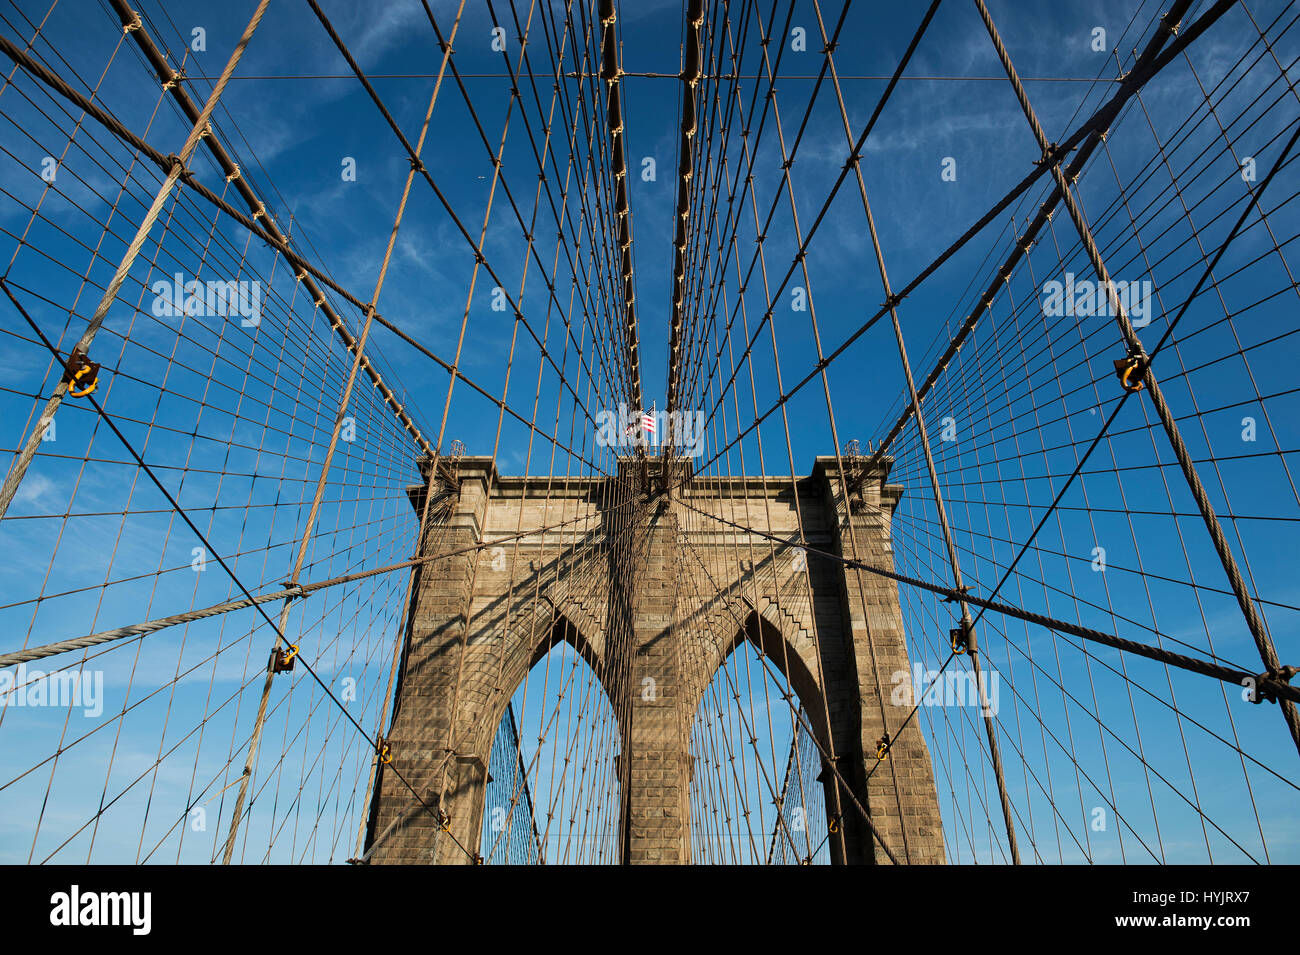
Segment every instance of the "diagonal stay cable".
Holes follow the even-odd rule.
[[[257,222],[263,212],[250,217],[241,212],[200,182],[190,170],[182,170],[179,179],[197,194],[285,257],[305,281],[309,275],[362,312],[370,306],[295,250],[279,232]],[[171,160],[128,129],[107,112],[87,99],[3,36],[0,36],[0,50],[31,75],[86,112],[128,146],[140,151],[165,173],[171,169]],[[380,312],[375,310],[373,320],[406,342],[443,369],[523,424],[528,425],[527,419],[505,401],[465,374],[463,370],[437,354]],[[407,431],[431,454],[432,448],[413,424],[401,416],[407,414],[366,358],[362,365],[376,386],[391,404]],[[356,344],[342,320],[332,324],[350,350]],[[564,451],[577,455],[576,451],[552,435],[538,429],[538,433]],[[328,308],[328,303],[321,297],[322,308]]]
[[[1300,123],[1284,147],[1271,170],[1252,195],[1241,215],[1203,272],[1201,277],[1165,330],[1155,347],[1146,358],[1145,367],[1149,369],[1155,358],[1165,346],[1174,330],[1199,294],[1245,222],[1257,205],[1278,170],[1284,166],[1291,150],[1300,138]],[[996,596],[1070,487],[1119,414],[1130,396],[1135,393],[1125,390],[1045,512],[1008,567],[990,595],[989,600]],[[1300,700],[1300,692],[1293,696],[1287,693],[1286,700]],[[984,614],[982,610],[975,620]]]
[[[292,649],[292,644],[271,618],[258,600],[248,589],[147,464],[93,395],[86,395],[92,406],[100,417],[124,446],[137,464],[221,567],[271,627],[278,641],[282,642],[286,649]],[[376,754],[382,757],[384,748],[376,741],[372,741],[368,733],[357,721],[302,655],[298,654],[306,670],[326,694],[339,708],[362,736],[369,741]],[[63,363],[64,359],[14,295],[5,280],[0,279],[0,287],[58,362]],[[436,810],[425,801],[406,778],[395,769],[394,773],[428,812],[435,818],[440,818]],[[453,840],[468,856],[472,855],[453,835]]]
[[[1280,669],[1280,662],[1266,624],[1255,605],[1205,489],[1151,367],[1151,358],[1147,356],[1122,304],[1116,301],[1116,319],[1129,351],[1130,367],[1136,367],[1153,407],[1160,419],[1216,550],[1266,670],[1272,672]],[[999,33],[983,0],[974,0],[1036,140],[1045,153],[1051,149]],[[1090,263],[1106,289],[1114,288],[1100,251],[1070,188],[1057,165],[1053,164],[1052,173],[1060,196],[1087,252]],[[1159,341],[1162,346],[1208,279],[1213,279],[1213,270],[1258,201],[1259,193],[1252,193],[1251,200],[1182,308]],[[1300,751],[1300,715],[1293,706],[1283,701],[1281,708],[1296,746]],[[1261,186],[1261,193],[1284,163],[1291,146],[1289,142]],[[1126,395],[1140,389],[1125,387]]]
[[[715,521],[729,525],[739,530],[792,547],[799,547],[807,553],[938,594],[950,600],[962,599],[981,608],[1095,642],[1237,685],[1248,679],[1253,680],[1265,695],[1273,695],[1281,699],[1300,701],[1300,687],[1293,687],[1286,680],[1286,675],[1255,674],[1154,647],[1097,630],[1073,624],[1038,613],[932,583],[858,560],[844,557],[795,540],[786,539],[706,512],[680,500],[680,504]]]
[[[1048,162],[1038,165],[935,259],[895,294],[891,302],[883,304],[856,330],[812,368],[809,372],[742,431],[700,466],[701,471],[707,468],[790,400],[850,347],[889,311],[890,303],[896,305],[908,297],[926,280],[1017,199],[1035,184],[1049,170]],[[1127,75],[1118,92],[1056,148],[1052,156],[1062,156],[1071,151],[1093,132],[1106,130],[1131,92],[1157,73],[1185,48],[1203,34],[1236,0],[1220,1],[1172,41],[1161,54],[1142,67],[1136,67]],[[825,213],[852,165],[860,158],[855,150],[846,161],[846,166],[818,216],[810,229],[797,255],[805,255]],[[949,354],[917,389],[923,398],[937,375],[950,359]],[[795,270],[793,264],[787,274],[786,282]],[[1001,284],[1001,271],[996,281]]]

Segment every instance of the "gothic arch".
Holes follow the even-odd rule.
[[[822,746],[827,744],[824,698],[818,677],[805,657],[779,627],[756,610],[750,610],[741,625],[733,628],[730,636],[716,645],[719,651],[716,660],[702,670],[698,685],[694,686],[689,708],[693,724],[708,687],[723,669],[734,652],[743,642],[748,642],[762,659],[769,659],[807,713],[815,735]],[[787,687],[777,680],[777,685],[784,691]]]
[[[481,722],[494,735],[509,702],[535,666],[544,660],[550,651],[561,644],[568,644],[582,661],[594,672],[605,693],[606,700],[614,708],[614,697],[599,642],[592,639],[564,613],[556,610],[550,622],[536,623],[521,637],[507,643],[505,661],[501,671],[501,678],[491,705]],[[487,745],[492,745],[489,737]]]
[[[605,706],[611,715],[616,712],[610,684],[598,640],[592,639],[564,613],[556,611],[550,625],[541,624],[512,642],[503,668],[499,694],[494,698],[493,705],[479,723],[478,745],[481,752],[490,754],[510,703],[535,669],[560,647],[568,647],[601,686]],[[530,701],[528,713],[516,712],[521,740],[527,738],[534,715],[545,714],[555,699],[552,695],[572,677],[566,663],[562,667],[557,684],[536,702]],[[489,777],[475,795],[475,816],[480,820],[479,831],[491,823],[489,802]],[[621,749],[623,730],[616,718],[609,722],[616,734],[613,745],[615,754]],[[537,767],[529,767],[532,773],[527,783],[534,788],[544,775]],[[535,787],[532,794],[536,800],[540,792]],[[587,725],[595,725],[594,715]],[[560,693],[574,691],[570,688]]]

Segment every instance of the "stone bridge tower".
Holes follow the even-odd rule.
[[[877,767],[876,747],[887,726],[895,731],[909,710],[910,678],[896,583],[781,543],[803,537],[808,547],[891,568],[890,522],[903,489],[887,483],[890,458],[873,469],[850,459],[842,477],[834,457],[818,457],[809,476],[665,479],[660,458],[624,458],[617,478],[510,477],[497,474],[490,458],[466,458],[426,476],[427,485],[409,489],[418,512],[432,487],[439,515],[426,538],[426,552],[452,555],[423,566],[417,576],[388,742],[394,766],[443,816],[442,827],[394,774],[379,766],[366,841],[370,862],[416,864],[466,862],[451,840],[475,850],[483,823],[488,754],[506,705],[532,665],[565,640],[594,668],[610,698],[620,727],[620,859],[626,863],[687,863],[690,859],[691,726],[709,683],[732,650],[746,639],[781,672],[806,713],[822,756],[827,818],[842,826],[843,839],[830,839],[833,862],[888,863],[863,821],[862,809],[900,862],[943,863],[941,821],[928,750],[913,720],[893,741],[889,758]],[[499,547],[475,545],[507,538]]]

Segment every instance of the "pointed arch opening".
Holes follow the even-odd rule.
[[[690,801],[692,861],[707,864],[829,864],[833,839],[828,822],[837,812],[828,804],[825,711],[817,679],[809,665],[775,625],[758,612],[751,612],[728,640],[716,647],[711,677],[699,693],[690,730],[692,765]]]
[[[504,706],[491,748],[479,852],[486,864],[617,864],[621,793],[618,762],[621,746],[621,732],[610,701],[598,647],[561,613],[534,646],[521,648],[515,689]]]

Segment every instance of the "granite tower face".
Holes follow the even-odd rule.
[[[409,489],[418,513],[432,489],[443,507],[425,534],[424,552],[450,555],[423,565],[416,581],[388,743],[392,764],[407,782],[380,765],[367,836],[370,861],[379,864],[467,863],[482,833],[488,756],[507,703],[533,664],[561,640],[569,643],[597,674],[617,715],[620,861],[628,864],[691,862],[691,727],[708,686],[733,649],[746,639],[778,672],[807,716],[820,753],[832,862],[888,863],[881,839],[900,863],[940,863],[945,860],[938,800],[927,747],[913,721],[899,733],[911,680],[896,583],[817,555],[816,550],[891,568],[890,524],[902,488],[887,483],[889,459],[871,470],[859,462],[817,457],[809,476],[708,478],[664,474],[662,459],[628,457],[614,479],[498,476],[489,458],[461,458],[426,474],[428,484]],[[887,760],[877,760],[878,742],[893,731]],[[785,543],[801,536],[808,550]]]

